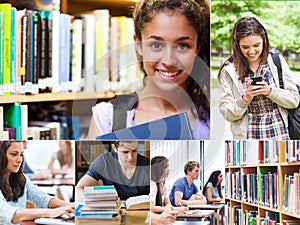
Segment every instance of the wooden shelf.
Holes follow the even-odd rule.
[[[136,4],[137,0],[84,0],[86,1],[78,0],[61,0],[60,6],[61,10],[62,13],[75,14],[76,14],[97,9],[108,9],[110,10],[110,14],[114,16],[128,16],[128,9]]]
[[[68,93],[45,93],[33,95],[20,95],[4,96],[0,96],[0,104],[14,103],[17,102],[25,103],[28,102],[38,102],[57,101],[69,101],[86,100],[109,99],[113,97],[117,94],[120,94],[120,92],[105,92],[107,93],[99,92],[70,92]]]

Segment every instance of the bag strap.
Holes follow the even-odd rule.
[[[132,109],[137,102],[138,100],[138,96],[136,92],[134,92],[130,94],[116,95],[111,101],[113,105],[113,120],[112,131],[114,131],[126,128],[127,115],[127,111]]]
[[[282,74],[282,69],[281,62],[279,57],[279,53],[274,53],[276,54],[272,54],[272,57],[273,61],[277,68],[278,73],[279,83],[281,89],[284,89]]]

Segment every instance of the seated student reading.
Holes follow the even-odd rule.
[[[24,160],[23,149],[23,145],[22,141],[1,141],[0,144],[0,224],[8,225],[9,224],[13,224],[28,220],[33,220],[42,217],[54,218],[64,214],[69,215],[74,212],[74,203],[64,202],[48,195],[40,190],[30,180],[22,171]],[[35,204],[39,208],[29,209],[25,209],[27,200]]]
[[[195,161],[188,161],[184,167],[184,171],[186,175],[185,177],[181,178],[178,179],[174,184],[171,190],[170,196],[169,196],[171,203],[174,206],[191,205],[197,205],[206,204],[206,199],[201,193],[193,182],[193,181],[198,179],[199,175],[199,163]]]
[[[79,181],[76,187],[76,201],[83,201],[83,191],[85,186],[96,186],[101,179],[104,185],[114,185],[121,200],[125,200],[130,197],[141,195],[148,195],[150,188],[149,184],[150,182],[149,169],[150,163],[149,159],[139,154],[138,153],[138,141],[116,141],[112,143],[112,151],[107,153],[102,154],[97,157],[90,166],[87,172]]]
[[[154,213],[163,213],[166,208],[170,208],[171,204],[169,198],[169,194],[166,186],[165,185],[165,179],[168,177],[169,173],[169,163],[168,159],[164,156],[156,156],[151,159],[151,171],[150,192],[150,199],[151,211]],[[171,207],[176,211],[187,212],[189,208],[185,207]]]

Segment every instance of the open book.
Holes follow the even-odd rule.
[[[141,195],[139,196],[129,197],[126,201],[126,209],[129,210],[138,210],[142,209],[149,210],[150,208],[150,199],[149,195]]]

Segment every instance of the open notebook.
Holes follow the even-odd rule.
[[[75,218],[73,217],[71,218],[67,220],[66,220],[62,218],[42,218],[36,219],[33,221],[37,224],[54,225],[75,225]]]
[[[141,140],[193,140],[193,136],[188,117],[186,112],[185,112],[167,117],[149,122],[141,124],[128,128],[123,129],[110,133],[101,135],[96,138],[98,140]]]

